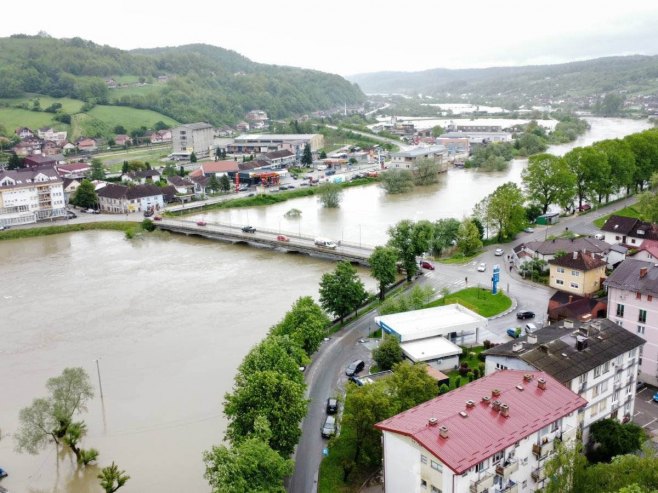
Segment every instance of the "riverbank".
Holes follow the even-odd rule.
[[[94,222],[30,227],[28,228],[22,228],[10,229],[0,232],[0,240],[6,240],[36,237],[75,232],[97,230],[105,230],[122,231],[126,233],[134,233],[142,229],[139,222],[100,221]]]

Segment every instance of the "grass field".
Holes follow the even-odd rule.
[[[640,213],[638,209],[634,206],[629,206],[624,208],[607,215],[601,217],[592,222],[597,228],[601,228],[611,215],[615,215],[634,218],[640,218]]]
[[[500,290],[496,295],[491,294],[491,290],[475,287],[470,288],[466,288],[439,299],[427,305],[426,308],[434,307],[454,303],[459,303],[469,309],[479,314],[484,317],[490,317],[498,314],[510,308],[513,301]]]
[[[54,103],[60,103],[62,106],[62,111],[71,114],[79,112],[84,103],[79,100],[68,98],[54,98],[49,96],[39,95],[32,95],[19,98],[12,98],[8,99],[4,98],[0,99],[0,103],[6,103],[10,106],[14,106],[25,103],[30,107],[32,107],[32,101],[36,98],[38,98],[42,109],[48,108],[50,106]],[[48,115],[53,116],[51,113],[45,113]]]
[[[59,130],[65,130],[70,131],[69,126],[53,120],[53,114],[44,112],[37,112],[15,108],[3,108],[0,108],[0,125],[4,126],[8,133],[13,133],[18,127],[27,127],[36,131],[39,128],[50,126]]]
[[[127,232],[133,232],[141,230],[141,224],[133,222],[104,221],[100,222],[69,224],[56,225],[19,229],[11,229],[0,232],[0,240],[7,240],[23,238],[34,237],[73,232],[95,230],[111,230]]]
[[[117,100],[124,96],[141,96],[149,94],[156,92],[164,86],[157,84],[150,84],[143,86],[133,86],[122,88],[118,88],[110,90],[109,94],[111,100]]]
[[[177,126],[178,122],[166,116],[154,111],[133,108],[121,106],[112,106],[100,105],[95,107],[88,112],[90,116],[103,122],[113,129],[116,125],[121,125],[126,128],[129,132],[144,126],[147,128],[153,128],[158,121],[162,121],[167,124],[173,127]]]
[[[121,171],[123,161],[141,161],[150,163],[154,167],[165,165],[160,160],[170,154],[172,149],[171,145],[160,145],[156,147],[136,148],[131,148],[121,151],[115,151],[97,154],[93,157],[100,159],[103,163],[105,168],[110,172],[117,172]]]

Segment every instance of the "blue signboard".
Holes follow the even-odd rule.
[[[497,294],[497,288],[500,278],[500,269],[499,265],[495,265],[493,269],[492,284],[492,293],[493,295]]]

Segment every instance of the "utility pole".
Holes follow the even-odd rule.
[[[96,359],[97,372],[98,376],[99,386],[101,399],[103,399],[103,393],[101,379],[100,371],[99,366],[99,361],[100,360]]]

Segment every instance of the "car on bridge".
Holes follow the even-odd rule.
[[[256,232],[256,228],[252,227],[254,226],[246,226],[242,227],[242,232],[247,233],[254,233]]]
[[[285,235],[278,235],[277,237],[277,241],[284,242],[288,242],[291,240]]]
[[[201,220],[200,220],[195,223],[199,226],[205,226],[208,224],[205,221]]]

